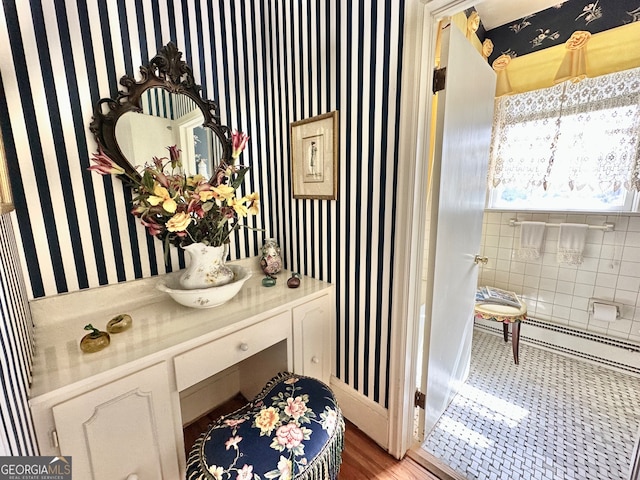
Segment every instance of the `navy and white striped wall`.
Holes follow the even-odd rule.
[[[0,455],[9,456],[26,456],[38,454],[37,445],[28,405],[28,398],[33,349],[33,330],[24,281],[18,258],[18,247],[15,241],[12,224],[8,214],[0,215],[0,342],[2,349],[0,356],[0,381],[2,388],[0,399],[0,415],[2,422],[0,433]]]
[[[17,232],[29,299],[160,274],[183,266],[183,258],[174,251],[166,268],[160,243],[147,237],[144,230],[128,212],[128,194],[119,181],[92,175],[86,170],[96,145],[88,130],[95,101],[116,95],[122,74],[134,75],[168,41],[178,44],[205,96],[218,102],[223,123],[246,132],[252,137],[241,161],[252,166],[243,188],[261,193],[262,213],[250,224],[265,231],[242,230],[232,243],[231,255],[234,259],[257,255],[265,236],[279,239],[287,268],[337,285],[336,376],[381,405],[387,406],[393,247],[395,227],[397,156],[404,0],[258,0],[254,2],[221,0],[3,0],[0,22],[0,73],[4,95],[0,101],[0,126],[4,135],[17,213]],[[338,201],[294,200],[291,193],[289,123],[338,109],[340,118],[339,195]]]

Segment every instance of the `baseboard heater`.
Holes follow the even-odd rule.
[[[615,369],[634,374],[640,375],[640,345],[592,333],[581,331],[568,327],[554,324],[535,319],[529,319],[521,325],[520,336],[521,342],[528,343],[576,357],[602,364]],[[502,335],[502,325],[495,321],[475,319],[475,327],[496,334]]]

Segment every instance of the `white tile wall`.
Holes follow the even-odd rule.
[[[490,285],[514,291],[526,301],[530,317],[640,344],[640,215],[599,215],[560,213],[500,212],[487,211],[484,216],[481,254],[489,258],[487,265],[480,267],[478,285]],[[520,227],[508,226],[511,218],[557,223],[567,222],[601,225],[606,222],[615,224],[615,231],[588,230],[583,264],[578,266],[560,265],[555,261],[559,228],[546,228],[541,257],[535,260],[522,261],[517,256],[520,240]],[[589,300],[593,297],[622,303],[621,319],[612,322],[603,322],[592,319],[588,312]]]

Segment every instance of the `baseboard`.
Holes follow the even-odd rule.
[[[535,319],[530,319],[522,324],[520,332],[520,339],[522,343],[528,343],[542,348],[602,365],[629,374],[640,375],[640,346],[627,342],[606,337]],[[475,327],[488,332],[502,336],[502,324],[491,320],[475,319]],[[520,361],[524,360],[520,354]]]
[[[372,400],[358,392],[335,376],[331,376],[330,385],[335,395],[339,405],[345,418],[355,425],[369,437],[384,449],[388,451],[389,423],[389,419],[388,410]]]

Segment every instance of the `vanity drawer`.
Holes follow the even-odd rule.
[[[287,311],[238,331],[193,349],[175,357],[174,364],[178,392],[181,391],[271,346],[283,340],[291,341],[291,323],[290,312]]]

